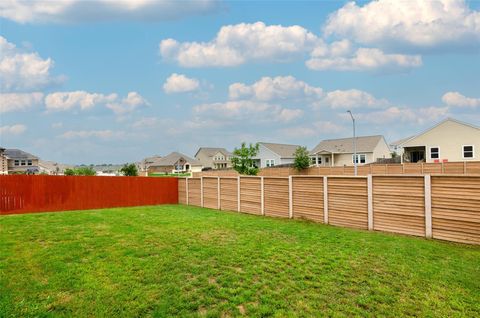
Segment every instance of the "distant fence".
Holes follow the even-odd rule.
[[[339,176],[241,177],[218,177],[184,178],[179,179],[179,203],[223,210],[228,210],[260,215],[310,220],[323,223],[360,229],[385,231],[473,244],[480,244],[480,176],[438,175],[416,175],[374,176]]]
[[[370,164],[358,166],[357,175],[366,176],[370,174],[379,175],[417,174],[462,174],[467,175],[476,174],[480,174],[480,161],[471,161],[469,162],[455,162],[433,163],[414,163],[392,164]],[[302,171],[298,171],[293,168],[284,167],[278,168],[273,167],[260,169],[259,176],[268,176],[287,177],[291,175],[354,175],[354,166],[339,166],[337,167],[311,167]],[[230,170],[212,170],[199,173],[194,173],[194,177],[209,176],[238,176],[237,172],[232,169]]]
[[[76,210],[135,206],[178,203],[178,178],[115,177],[75,176],[48,176],[38,175],[34,176],[24,175],[0,176],[0,214],[12,214],[34,212],[55,211]]]

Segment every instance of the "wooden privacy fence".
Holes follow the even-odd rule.
[[[471,161],[469,162],[453,162],[431,163],[414,163],[392,164],[368,164],[358,166],[357,174],[365,176],[370,174],[377,175],[419,174],[456,174],[471,175],[480,174],[480,161]],[[300,171],[287,167],[278,167],[264,168],[259,171],[259,176],[266,176],[287,177],[291,175],[315,175],[319,176],[330,175],[354,175],[354,166],[324,167],[313,167]],[[221,176],[239,176],[235,170],[231,169],[229,170],[213,170],[196,173],[194,173],[194,177]]]
[[[75,176],[9,175],[0,177],[0,214],[12,214],[34,212],[76,210],[149,205],[164,204],[178,204],[178,178],[117,177]]]
[[[350,176],[338,176],[240,177],[217,177],[183,178],[179,179],[179,203],[223,210],[228,210],[260,215],[289,218],[304,219],[340,226],[369,230],[377,230],[480,245],[480,176],[438,175],[417,175],[375,176],[369,175],[356,177]]]

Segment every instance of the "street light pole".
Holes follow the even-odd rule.
[[[358,160],[356,150],[356,140],[355,123],[355,119],[353,116],[352,112],[350,110],[346,111],[350,114],[352,120],[353,126],[353,140],[354,160],[354,175],[357,176],[357,162]]]

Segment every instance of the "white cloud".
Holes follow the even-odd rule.
[[[0,134],[5,135],[18,135],[24,133],[27,129],[27,127],[25,125],[21,124],[15,124],[15,125],[8,126],[10,125],[2,126],[0,128]]]
[[[98,93],[91,93],[84,91],[72,91],[70,92],[57,92],[49,94],[45,97],[45,103],[47,110],[54,111],[63,111],[75,109],[86,110],[90,109],[98,105],[103,105],[111,110],[116,114],[123,114],[131,112],[138,108],[150,104],[141,95],[136,92],[129,92],[127,97],[120,100],[117,94],[113,93],[113,94],[106,95]]]
[[[318,98],[322,96],[323,92],[321,88],[311,86],[304,82],[299,80],[292,76],[279,76],[277,77],[263,77],[258,81],[251,85],[247,85],[242,83],[235,83],[229,86],[229,95],[230,99],[236,99],[253,98],[260,101],[283,100],[291,98]]]
[[[106,107],[112,110],[115,114],[120,115],[132,112],[139,107],[146,106],[150,105],[149,102],[138,93],[136,92],[129,92],[126,98],[125,98],[120,101],[107,102]]]
[[[45,99],[45,103],[47,110],[58,111],[63,111],[78,108],[82,110],[92,109],[96,105],[114,101],[119,97],[115,94],[106,95],[95,93],[89,93],[85,91],[72,91],[70,92],[58,92],[52,93],[47,95]]]
[[[173,39],[164,39],[159,46],[160,55],[165,59],[177,61],[182,67],[227,66],[237,66],[249,61],[285,61],[310,51],[316,46],[318,39],[315,35],[304,28],[296,25],[286,27],[279,25],[266,25],[262,22],[250,23],[244,23],[233,25],[223,26],[211,42],[188,42],[180,43]]]
[[[64,23],[87,22],[111,20],[154,21],[170,20],[196,14],[205,14],[216,10],[219,6],[217,0],[186,0],[180,1],[158,0],[90,0],[86,1],[82,0],[55,1],[49,0],[24,1],[20,0],[5,0],[0,2],[0,17],[6,18],[21,23]]]
[[[325,97],[315,104],[316,107],[322,106],[326,106],[330,107],[334,109],[340,109],[367,108],[380,108],[387,107],[390,103],[385,99],[377,99],[372,95],[364,91],[356,89],[352,89],[348,90],[337,90],[326,93]]]
[[[37,92],[32,93],[8,93],[0,94],[0,113],[10,112],[17,111],[22,111],[27,110],[35,106],[41,105],[43,102],[43,93]]]
[[[55,129],[61,128],[63,127],[63,123],[61,122],[55,122],[57,123],[53,123],[52,122],[51,127]]]
[[[45,59],[41,58],[37,52],[24,52],[16,47],[15,44],[8,42],[6,38],[0,36],[0,77],[3,79],[0,83],[0,89],[3,91],[28,91],[40,89],[62,81],[61,77],[55,78],[51,76],[50,72],[53,67],[54,63],[50,58]]]
[[[354,2],[349,2],[340,9],[330,15],[324,27],[324,35],[334,35],[339,37],[351,39],[358,43],[386,47],[397,47],[402,45],[419,48],[429,48],[439,46],[468,46],[473,45],[478,47],[480,43],[480,12],[470,10],[464,0],[409,1],[383,0],[368,2],[363,6],[359,6]]]
[[[321,50],[315,50],[312,54],[312,58],[306,61],[306,66],[311,69],[320,71],[327,70],[350,71],[369,71],[382,69],[383,70],[399,70],[412,68],[422,66],[422,59],[420,55],[386,54],[381,50],[376,48],[358,48],[353,54],[343,55],[349,53],[348,51],[328,52],[318,52]],[[326,53],[330,53],[330,55],[323,55]]]
[[[300,109],[291,109],[280,106],[267,103],[245,100],[239,101],[229,101],[222,103],[201,104],[194,107],[193,110],[195,115],[206,116],[212,118],[217,118],[220,120],[235,120],[237,121],[246,120],[258,122],[289,122],[301,117],[304,112]]]
[[[447,117],[449,113],[449,107],[426,107],[417,109],[405,107],[399,107],[393,106],[384,110],[358,114],[354,116],[360,121],[377,124],[384,125],[391,123],[415,123],[422,124],[439,120],[439,119]],[[343,117],[349,119],[349,115],[344,113]]]
[[[200,85],[198,80],[193,78],[189,78],[182,74],[173,73],[170,77],[169,76],[163,86],[164,91],[168,94],[173,93],[178,93],[189,92],[194,91],[198,89]]]
[[[456,107],[468,107],[473,108],[480,107],[480,98],[470,98],[463,95],[457,92],[448,92],[443,95],[442,100],[446,105]]]
[[[58,136],[65,139],[77,139],[96,138],[104,140],[107,140],[119,138],[123,138],[126,134],[126,133],[122,131],[102,130],[70,130]]]
[[[345,132],[345,128],[342,126],[334,123],[330,121],[316,121],[316,122],[304,124],[300,126],[289,127],[280,129],[280,132],[284,135],[289,138],[303,138],[315,136],[320,136],[320,134],[325,134],[334,135],[339,134]]]

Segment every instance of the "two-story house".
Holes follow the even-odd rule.
[[[6,149],[3,151],[3,155],[7,160],[7,164],[8,174],[25,173],[34,174],[39,172],[39,158],[31,154],[18,149]]]
[[[195,155],[195,159],[199,160],[202,164],[204,168],[219,169],[224,169],[232,167],[231,161],[232,153],[228,151],[224,148],[202,147],[201,146]]]
[[[300,145],[284,144],[275,143],[259,142],[259,151],[255,157],[253,157],[257,167],[260,168],[271,167],[279,165],[292,164],[294,163],[295,153],[296,149],[300,147]]]

